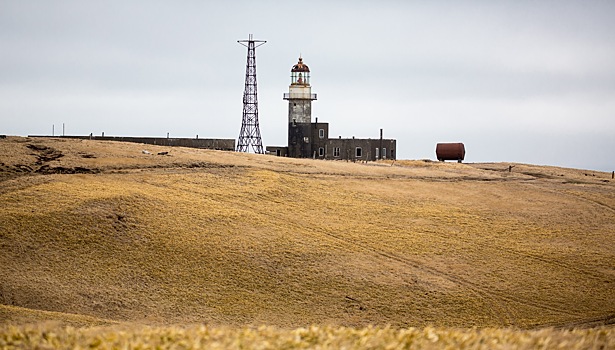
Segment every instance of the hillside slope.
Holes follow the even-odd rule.
[[[153,325],[203,323],[218,325],[268,325],[294,327],[315,324],[362,326],[373,324],[400,327],[429,325],[462,327],[509,326],[525,327],[612,324],[615,315],[615,183],[607,173],[518,164],[508,173],[508,164],[467,164],[402,161],[365,164],[292,159],[227,152],[109,142],[11,137],[0,141],[0,305],[6,322],[23,322],[28,309],[42,311],[80,315],[105,322],[133,322]]]

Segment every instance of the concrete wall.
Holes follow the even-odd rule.
[[[337,139],[329,139],[326,144],[326,159],[333,159],[359,161],[374,161],[378,159],[377,157],[382,153],[384,159],[396,159],[396,140],[392,139],[382,139],[382,147],[380,139],[354,139],[356,138],[344,139],[341,138]],[[336,149],[339,149],[339,154],[336,154]],[[358,154],[357,152],[357,148],[361,148]]]
[[[326,149],[329,136],[329,123],[312,123],[311,126],[312,153],[312,157],[320,158],[324,158],[326,155]]]
[[[266,149],[266,153],[271,155],[283,157],[288,157],[288,147],[282,146],[267,146]]]
[[[235,150],[235,139],[218,139],[166,138],[142,137],[132,137],[96,136],[54,136],[61,138],[84,139],[111,141],[116,141],[137,143],[167,146],[173,146],[220,150],[231,151]],[[51,136],[41,136],[31,135],[28,137],[53,137]]]
[[[310,158],[339,160],[362,161],[374,161],[380,159],[396,159],[396,139],[365,139],[347,138],[329,139],[329,123],[294,123],[290,122],[288,128],[289,133],[288,140],[288,148],[268,146],[267,151],[271,154],[296,158]]]
[[[311,123],[294,123],[290,122],[288,128],[288,156],[295,158],[308,158],[312,156],[311,137]]]
[[[295,122],[299,124],[306,123],[311,123],[311,100],[307,99],[293,99],[289,101],[289,112],[288,114],[289,118],[288,122],[291,123]]]

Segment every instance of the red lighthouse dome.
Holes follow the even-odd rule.
[[[291,70],[291,85],[309,85],[310,73],[309,67],[303,63],[302,57],[299,56],[298,63],[293,66]]]

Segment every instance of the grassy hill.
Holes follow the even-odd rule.
[[[266,325],[287,329],[317,325],[336,327],[390,326],[394,329],[413,327],[513,327],[520,328],[600,326],[615,323],[615,182],[609,173],[521,164],[466,164],[410,161],[354,163],[283,158],[227,152],[99,141],[9,137],[0,143],[0,324],[12,325],[51,320],[79,326],[123,324],[154,326],[202,324],[227,327]]]

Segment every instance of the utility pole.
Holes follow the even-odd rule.
[[[262,143],[259,125],[258,114],[257,86],[256,73],[256,60],[255,49],[260,46],[264,45],[267,41],[259,40],[254,40],[251,33],[248,40],[240,40],[237,42],[248,48],[245,81],[245,85],[243,97],[243,113],[241,129],[236,150],[238,152],[249,152],[250,146],[255,153],[261,154],[264,153]]]

